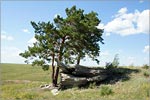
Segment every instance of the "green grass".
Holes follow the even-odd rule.
[[[92,85],[92,88],[84,89],[86,88],[74,88],[61,91],[60,91],[58,95],[54,96],[51,93],[51,91],[45,91],[40,89],[39,86],[43,84],[47,84],[51,82],[50,77],[50,70],[48,71],[43,71],[41,67],[36,66],[34,67],[30,65],[14,64],[2,64],[0,65],[1,73],[1,81],[0,92],[1,90],[0,96],[0,100],[79,100],[77,99],[84,100],[150,100],[150,77],[146,77],[142,74],[145,72],[149,74],[150,74],[150,70],[149,69],[145,69],[139,68],[137,69],[142,70],[138,73],[132,73],[129,75],[130,79],[126,81],[119,81],[114,84],[103,84],[99,86]],[[101,95],[101,91],[105,91],[106,95]],[[107,87],[108,88],[103,90],[103,87]],[[134,67],[131,69],[135,69]]]
[[[103,86],[102,88],[101,86],[101,91],[100,92],[101,96],[108,95],[114,94],[113,93],[112,89],[107,86]]]
[[[43,71],[41,67],[37,66],[33,66],[24,64],[1,64],[1,71],[2,69],[1,74],[1,79],[4,80],[24,80],[37,81],[41,81],[48,82],[52,81],[50,79],[50,71]]]

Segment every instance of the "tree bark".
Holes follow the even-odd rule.
[[[110,73],[109,75],[109,71],[107,71],[107,70],[103,68],[98,68],[100,67],[96,68],[92,67],[92,68],[84,66],[76,65],[72,67],[64,64],[62,63],[61,63],[58,59],[57,64],[61,70],[61,75],[60,73],[61,81],[61,86],[63,87],[67,87],[80,86],[85,85],[90,82],[99,82],[107,78],[108,76],[109,78]]]
[[[80,53],[77,60],[77,63],[79,66],[80,62]]]
[[[83,77],[76,77],[70,74],[62,73],[60,73],[61,81],[61,87],[63,87],[68,86],[66,87],[78,86],[86,84],[88,82],[85,77],[81,78]]]
[[[59,58],[58,56],[59,61],[62,61],[62,53],[64,45],[65,39],[66,36],[65,35],[62,39],[62,41],[59,52]],[[58,79],[59,71],[59,67],[57,65],[55,76],[55,86],[57,86]]]
[[[52,79],[52,85],[55,86],[56,86],[55,82],[56,84],[55,80],[55,76],[54,78],[55,73],[55,69],[54,62],[55,55],[53,53],[52,58],[52,77],[51,75]]]
[[[55,79],[55,88],[57,85],[59,72],[59,67],[56,68]]]
[[[103,68],[97,67],[99,68],[96,68],[92,67],[92,68],[84,66],[78,65],[73,66],[69,66],[64,64],[59,61],[57,61],[57,64],[61,70],[62,74],[63,73],[71,74],[75,76],[86,77],[91,77],[99,75],[105,73],[107,73],[107,70]]]
[[[107,75],[105,74],[101,74],[96,76],[90,77],[81,77],[72,75],[70,74],[62,73],[60,74],[61,78],[61,85],[62,87],[66,87],[81,86],[88,84],[86,83],[95,82],[99,82],[107,78]]]
[[[106,73],[106,70],[103,68],[93,68],[92,66],[92,68],[84,66],[79,65],[75,65],[74,67],[75,69],[72,73],[73,75],[83,77],[92,77]]]

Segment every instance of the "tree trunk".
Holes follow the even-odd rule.
[[[56,68],[55,79],[55,88],[57,85],[59,72],[59,67]]]
[[[59,52],[59,58],[58,56],[59,61],[62,61],[62,53],[64,45],[65,39],[66,36],[64,36],[62,40],[62,41]],[[55,86],[57,86],[58,79],[59,71],[59,67],[57,65],[55,76]]]
[[[88,84],[86,83],[95,82],[99,82],[107,78],[108,76],[105,74],[101,74],[96,76],[90,77],[83,77],[71,75],[71,74],[62,73],[60,74],[61,78],[61,86],[63,87],[65,87],[69,88],[67,87],[81,86]]]
[[[59,67],[57,65],[55,76],[55,86],[57,86],[58,77],[59,73]],[[59,61],[61,61],[62,57],[61,53],[59,56]]]
[[[79,65],[75,65],[74,68],[75,68],[74,72],[73,70],[71,74],[76,76],[85,77],[92,77],[106,73],[106,70],[103,68],[96,68],[83,66]]]
[[[64,87],[82,86],[88,84],[86,83],[95,82],[99,82],[105,79],[110,75],[109,72],[110,71],[105,70],[107,69],[101,68],[88,67],[84,66],[76,65],[72,67],[64,64],[62,63],[61,63],[58,59],[57,64],[61,70],[61,75],[60,73],[61,81],[61,86]]]
[[[77,63],[79,66],[80,62],[80,53],[77,60]]]
[[[66,87],[80,86],[86,84],[88,82],[85,77],[76,77],[70,74],[62,73],[60,73],[61,81],[61,87],[65,87],[68,86]]]
[[[54,59],[55,57],[53,53],[52,58],[52,77],[51,75],[52,79],[52,85],[55,86],[56,86],[55,82],[56,84],[55,80],[55,76],[54,78],[55,72]]]
[[[80,66],[82,65],[69,66],[64,64],[59,61],[57,61],[57,64],[61,70],[62,73],[65,73],[70,74],[75,76],[86,77],[91,77],[99,75],[105,73],[107,73],[107,70],[103,68],[97,67],[99,68],[93,68],[95,67],[90,68],[92,67]]]

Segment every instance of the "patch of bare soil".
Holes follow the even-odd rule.
[[[1,83],[19,83],[17,84],[22,83],[29,83],[33,81],[27,80],[6,80]]]

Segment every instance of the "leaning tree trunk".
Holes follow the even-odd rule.
[[[61,75],[61,86],[64,87],[80,86],[85,85],[88,83],[93,82],[99,82],[107,78],[108,76],[108,75],[107,71],[103,68],[91,68],[83,66],[77,65],[76,65],[72,67],[64,64],[59,61],[57,61],[57,64],[61,70],[60,77]]]
[[[107,78],[107,75],[103,74],[91,77],[85,77],[75,76],[70,74],[60,73],[61,79],[61,85],[62,87],[66,87],[81,86],[88,84],[86,83],[95,82],[99,82]]]

